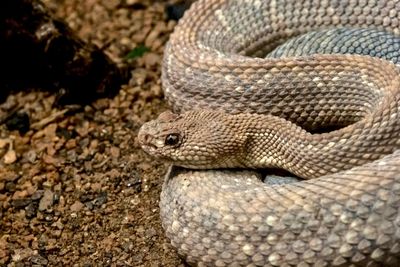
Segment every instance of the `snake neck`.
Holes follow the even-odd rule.
[[[299,177],[306,179],[315,178],[327,174],[350,168],[356,165],[362,164],[369,160],[359,160],[355,162],[340,156],[343,139],[342,140],[336,130],[335,134],[330,133],[320,134],[312,134],[297,125],[279,117],[268,115],[245,115],[237,115],[242,116],[241,120],[245,122],[240,130],[246,134],[246,143],[243,151],[237,160],[242,166],[250,168],[277,168],[284,169]],[[332,162],[335,162],[335,166],[339,167],[332,167]]]
[[[301,154],[303,149],[311,146],[312,135],[297,125],[279,117],[268,115],[241,114],[236,116],[244,123],[232,125],[236,132],[238,125],[241,125],[239,131],[243,133],[246,137],[246,142],[243,151],[239,156],[238,160],[243,166],[253,168],[282,168],[292,172],[297,172],[291,166],[292,159]]]

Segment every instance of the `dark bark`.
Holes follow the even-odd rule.
[[[4,0],[0,9],[0,58],[1,71],[0,80],[0,102],[12,90],[24,90],[32,88],[38,88],[53,91],[58,94],[58,104],[76,103],[83,104],[100,97],[114,96],[118,91],[121,84],[127,80],[127,72],[118,68],[100,49],[79,39],[65,23],[52,17],[45,5],[40,0]]]

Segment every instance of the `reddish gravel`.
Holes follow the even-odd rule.
[[[116,0],[91,0],[87,1],[71,0],[47,0],[46,2],[58,16],[66,20],[73,29],[84,39],[100,46],[118,64],[128,66],[131,71],[131,79],[114,99],[101,99],[80,109],[69,107],[65,109],[53,109],[55,96],[44,92],[19,93],[9,96],[6,102],[0,104],[0,118],[7,116],[14,110],[29,117],[31,129],[24,135],[7,129],[6,125],[0,125],[0,266],[184,266],[165,237],[160,223],[158,202],[163,178],[159,173],[165,173],[166,166],[151,159],[140,150],[136,138],[140,125],[167,108],[163,98],[160,80],[160,67],[164,45],[176,22],[166,18],[164,7],[174,1]],[[126,55],[141,44],[150,49],[141,57],[127,60]]]

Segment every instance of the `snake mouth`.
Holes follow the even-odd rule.
[[[157,152],[157,147],[155,145],[151,144],[142,144],[141,147],[146,153],[153,155]]]
[[[157,152],[158,148],[156,144],[154,144],[154,139],[152,135],[148,133],[147,125],[145,123],[139,131],[137,138],[138,138],[138,141],[142,149],[149,154],[154,154]]]

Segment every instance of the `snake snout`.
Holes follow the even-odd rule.
[[[151,145],[153,138],[151,134],[151,129],[148,124],[149,123],[145,123],[139,130],[137,138],[138,138],[139,143],[141,146],[146,145]]]
[[[152,139],[149,137],[151,136],[146,133],[143,133],[139,132],[138,136],[138,140],[141,146],[142,145],[146,145],[148,144],[150,139]]]
[[[140,128],[138,135],[138,141],[143,150],[148,153],[152,154],[156,150],[156,146],[152,143],[153,137],[145,131],[141,129]]]
[[[139,130],[137,138],[140,145],[144,151],[152,155],[158,154],[160,148],[164,147],[164,142],[158,138],[157,139],[157,135],[158,131],[156,126],[158,126],[152,121],[145,123]]]

